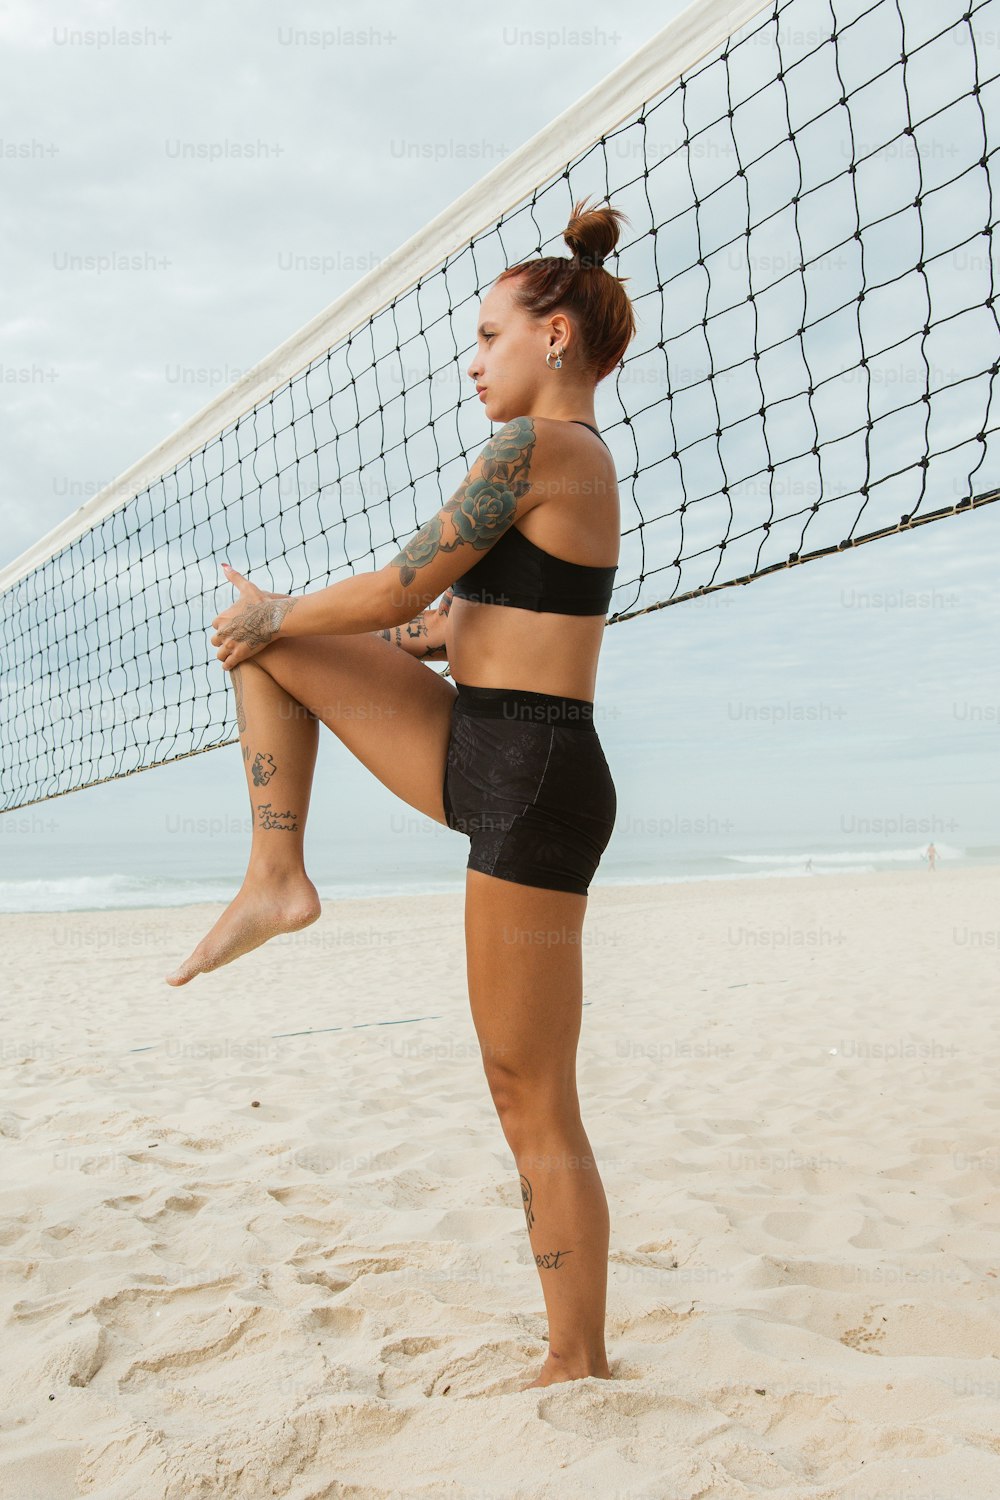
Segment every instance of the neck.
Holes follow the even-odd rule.
[[[597,427],[592,392],[577,398],[572,397],[551,402],[540,401],[534,405],[532,415],[551,420],[564,421],[583,421]]]

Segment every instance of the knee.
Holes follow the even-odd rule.
[[[262,646],[249,661],[266,671],[277,661],[288,655],[290,646],[294,646],[294,639],[286,637],[279,637]]]
[[[528,1080],[526,1076],[506,1068],[500,1068],[494,1065],[486,1067],[486,1079],[496,1111],[502,1122],[524,1112],[529,1096]]]
[[[294,659],[297,663],[303,643],[311,639],[305,637],[277,638],[266,645],[243,665],[251,668],[256,667],[292,695],[286,685],[286,669]],[[294,717],[318,720],[320,716],[305,705],[297,702]]]
[[[568,1078],[552,1073],[539,1074],[537,1070],[494,1066],[486,1067],[486,1076],[494,1106],[508,1142],[513,1146],[516,1140],[536,1136],[542,1131],[575,1122],[579,1117],[579,1102],[574,1078]]]

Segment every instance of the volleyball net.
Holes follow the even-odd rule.
[[[223,558],[264,587],[292,594],[383,566],[455,491],[490,430],[465,372],[474,348],[478,303],[504,267],[535,254],[568,254],[561,236],[575,198],[610,202],[630,219],[609,268],[627,280],[640,329],[619,367],[597,388],[596,417],[616,461],[624,525],[609,625],[987,504],[1000,487],[995,384],[1000,362],[993,183],[1000,0],[705,0],[685,13],[306,327],[0,574],[0,807],[10,809],[235,741],[233,695],[209,644],[210,620],[234,598],[219,569]]]

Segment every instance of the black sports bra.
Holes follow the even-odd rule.
[[[580,615],[606,615],[612,594],[617,566],[601,567],[570,562],[537,546],[512,523],[482,559],[452,585],[454,596],[473,601],[546,612]],[[599,431],[588,423],[571,418],[600,436]]]

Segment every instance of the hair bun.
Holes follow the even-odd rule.
[[[588,209],[586,199],[574,203],[570,221],[562,235],[573,256],[540,254],[507,267],[497,279],[498,284],[511,277],[513,302],[530,320],[545,321],[555,312],[570,314],[578,341],[578,352],[573,356],[582,375],[598,383],[620,365],[637,330],[635,314],[623,283],[628,280],[609,271],[599,276],[578,273],[604,268],[606,259],[616,252],[621,226],[630,222],[626,214],[608,205]]]
[[[588,199],[584,198],[574,203],[571,218],[562,236],[573,253],[573,266],[583,270],[603,268],[606,259],[615,251],[620,231],[620,223],[626,219],[621,211],[610,207],[587,208]]]

